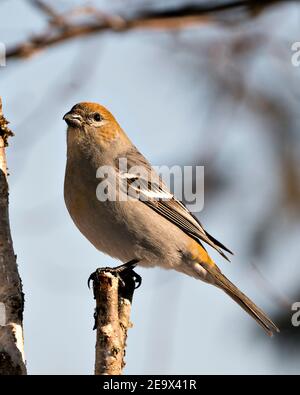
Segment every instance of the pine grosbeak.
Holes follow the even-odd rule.
[[[168,269],[173,269],[216,286],[224,291],[261,325],[269,335],[279,330],[266,314],[225,277],[208,254],[202,243],[203,241],[226,257],[225,252],[231,253],[226,247],[207,233],[199,221],[189,212],[185,206],[172,195],[148,162],[132,143],[111,113],[100,104],[85,102],[76,105],[63,117],[67,124],[67,160],[64,190],[66,206],[75,224],[86,238],[99,250],[123,262],[138,261],[139,265],[147,267],[158,266]],[[110,187],[114,189],[114,199],[101,200],[96,192],[103,175],[99,174],[99,169],[104,167],[111,170],[116,179],[116,183],[111,182]],[[127,171],[120,171],[118,164],[125,157],[127,164]],[[138,174],[133,169],[138,167],[144,169],[144,175]],[[124,189],[124,183],[128,188]]]

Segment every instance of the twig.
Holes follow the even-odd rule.
[[[287,1],[279,0],[242,0],[230,1],[222,3],[209,2],[206,4],[196,4],[189,6],[181,6],[161,11],[157,10],[149,10],[127,19],[117,15],[108,16],[83,24],[72,24],[68,19],[72,12],[67,15],[59,15],[51,8],[39,0],[32,0],[32,2],[50,18],[49,27],[46,32],[36,35],[22,43],[7,49],[6,54],[7,59],[16,58],[29,57],[44,49],[52,46],[81,36],[85,36],[108,31],[115,32],[125,32],[140,29],[148,29],[155,30],[159,29],[168,30],[178,30],[213,21],[217,19],[217,14],[226,11],[242,8],[254,17],[266,7],[278,3]],[[95,10],[94,16],[100,16],[100,11]],[[297,0],[287,0],[290,1],[299,1]]]
[[[135,281],[131,271],[124,271],[121,273],[116,269],[99,269],[92,275],[94,296],[96,300],[95,321],[95,329],[97,329],[96,342],[95,375],[120,375],[125,365],[124,361],[126,349],[127,331],[132,325],[130,321],[130,316],[132,299],[135,288]]]
[[[8,138],[13,133],[7,128],[8,122],[4,117],[2,111],[2,102],[0,97],[0,308],[0,375],[15,374],[26,375],[26,370],[24,354],[23,327],[22,327],[24,303],[24,296],[22,290],[22,285],[13,248],[9,222],[8,207],[8,193],[7,168],[5,150]]]
[[[61,26],[65,24],[65,20],[63,16],[56,12],[55,9],[41,0],[30,0],[31,4],[36,8],[46,15],[49,19],[50,26],[51,25]]]

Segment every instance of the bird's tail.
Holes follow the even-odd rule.
[[[219,268],[215,265],[202,265],[207,270],[214,280],[214,284],[223,290],[227,294],[245,310],[250,316],[254,318],[259,325],[264,329],[269,336],[272,336],[274,332],[279,332],[278,328],[266,314],[257,306],[244,294],[231,282],[223,275]]]

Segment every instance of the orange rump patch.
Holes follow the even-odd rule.
[[[213,266],[215,265],[214,261],[212,260],[205,249],[198,243],[193,239],[192,238],[189,245],[189,249],[191,256],[192,260],[198,261],[200,263],[204,263],[209,264]]]

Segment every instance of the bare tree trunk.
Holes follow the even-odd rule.
[[[136,287],[136,281],[132,270],[127,271],[125,270],[121,273],[116,269],[111,269],[99,269],[93,276],[93,284],[94,296],[96,300],[95,325],[95,329],[97,329],[96,346],[95,371],[95,375],[120,375],[125,365],[124,359],[126,350],[127,331],[132,325],[130,321],[131,304],[134,291]]]
[[[24,297],[22,290],[22,284],[19,274],[13,247],[10,229],[8,209],[8,193],[7,170],[5,151],[7,144],[7,139],[13,133],[7,128],[8,123],[4,117],[2,111],[2,102],[0,97],[0,375],[22,375],[26,374],[26,370],[24,352],[23,329],[22,323],[23,319]]]

